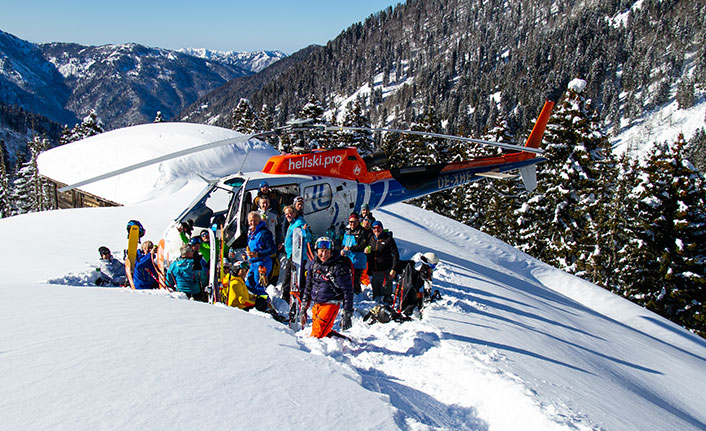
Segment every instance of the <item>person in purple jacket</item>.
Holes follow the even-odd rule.
[[[311,336],[319,338],[328,336],[332,329],[337,315],[342,305],[343,311],[340,323],[341,330],[348,330],[351,326],[351,319],[353,307],[353,282],[351,269],[352,265],[351,260],[333,251],[333,241],[327,237],[320,237],[315,244],[317,258],[309,262],[307,266],[307,274],[304,291],[302,297],[302,326],[305,326],[307,318],[306,312],[309,306],[313,301],[312,314],[312,329]]]

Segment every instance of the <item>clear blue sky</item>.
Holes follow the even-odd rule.
[[[45,0],[0,0],[0,29],[30,42],[73,42],[85,45],[96,45],[133,42],[148,46],[175,49],[188,47],[243,51],[264,50],[280,50],[290,54],[311,44],[325,44],[351,25],[388,6],[394,6],[403,0],[354,0],[350,1],[328,0],[273,0],[269,1],[257,0],[194,0],[190,1],[134,0],[111,1]]]

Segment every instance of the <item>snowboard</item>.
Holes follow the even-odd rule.
[[[132,262],[128,256],[125,260],[125,267],[126,277],[129,285],[134,291],[135,289],[135,285],[134,285],[132,268],[134,265],[130,262]]]
[[[292,269],[290,289],[289,327],[296,331],[302,329],[301,318],[301,292],[304,286],[300,286],[301,275],[303,270],[303,260],[304,255],[303,250],[303,233],[301,228],[294,228],[292,235]]]
[[[136,259],[137,250],[139,241],[139,227],[136,225],[131,225],[128,236],[128,244],[126,260],[126,273],[129,273],[131,278],[133,272]]]

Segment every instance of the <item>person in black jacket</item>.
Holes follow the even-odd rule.
[[[390,303],[392,299],[392,282],[396,275],[395,267],[397,268],[399,261],[399,254],[395,240],[389,232],[383,230],[383,224],[379,221],[375,221],[372,225],[373,235],[370,239],[369,246],[366,250],[370,257],[368,269],[370,273],[370,279],[373,291],[373,298],[382,297],[383,301]]]

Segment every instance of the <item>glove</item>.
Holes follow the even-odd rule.
[[[350,329],[352,325],[351,318],[351,312],[346,310],[344,310],[341,318],[340,325],[341,330],[345,331],[346,330]]]

